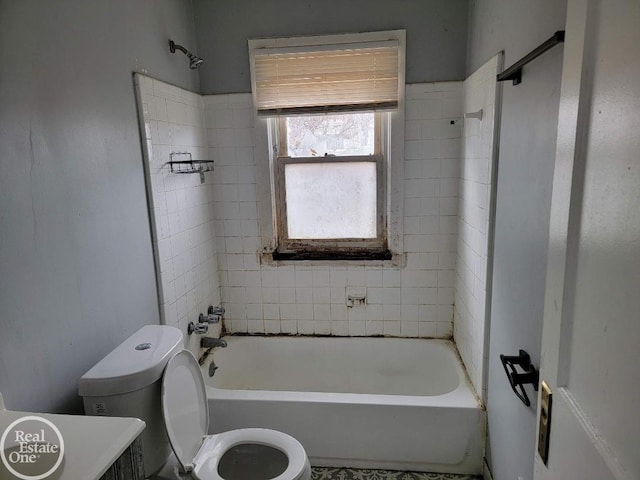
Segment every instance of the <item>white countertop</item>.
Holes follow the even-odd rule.
[[[65,415],[41,413],[10,411],[5,409],[0,394],[0,436],[13,421],[28,415],[35,415],[51,421],[59,430],[64,440],[64,462],[53,477],[60,480],[98,480],[145,428],[145,423],[141,420],[134,418],[105,417],[74,415]],[[0,461],[0,479],[14,478]]]

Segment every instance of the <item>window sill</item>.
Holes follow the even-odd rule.
[[[259,254],[259,263],[264,266],[269,266],[273,267],[280,266],[284,267],[287,266],[321,267],[325,268],[330,267],[345,267],[356,266],[401,269],[406,267],[406,255],[402,253],[394,253],[390,251],[382,259],[382,255],[377,258],[372,258],[371,254],[367,256],[362,254],[360,256],[340,257],[337,255],[325,255],[324,259],[312,258],[304,258],[299,254],[296,259],[286,258],[284,252],[269,251],[265,250]]]
[[[378,261],[393,260],[393,255],[389,250],[375,251],[309,251],[287,252],[282,252],[275,250],[271,253],[272,261],[347,261],[351,260],[362,261]]]

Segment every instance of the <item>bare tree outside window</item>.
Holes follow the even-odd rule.
[[[371,112],[333,115],[297,116],[286,118],[286,133],[287,155],[293,157],[333,156],[372,155],[375,151],[375,114]]]

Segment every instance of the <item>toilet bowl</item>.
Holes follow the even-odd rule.
[[[155,479],[240,480],[310,480],[311,470],[305,450],[297,440],[285,433],[267,429],[249,428],[208,435],[209,412],[204,381],[196,359],[188,350],[182,350],[183,335],[176,327],[149,324],[132,335],[80,378],[79,393],[83,398],[85,414],[140,418],[147,424],[142,436],[145,472]]]
[[[162,407],[168,438],[175,456],[184,472],[191,473],[192,477],[199,480],[244,480],[251,479],[296,480],[309,480],[311,472],[307,456],[301,444],[291,436],[275,430],[251,428],[235,430],[207,436],[209,418],[205,386],[197,361],[189,351],[183,350],[169,360],[163,375],[162,386]]]

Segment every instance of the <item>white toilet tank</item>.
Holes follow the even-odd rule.
[[[166,433],[161,406],[161,384],[163,371],[169,359],[183,348],[183,336],[180,330],[172,326],[150,325],[140,329],[116,348],[81,377],[79,384],[79,395],[83,397],[85,414],[122,417],[134,417],[142,419],[147,424],[142,436],[145,470],[147,475],[156,472],[170,455],[171,449]]]

